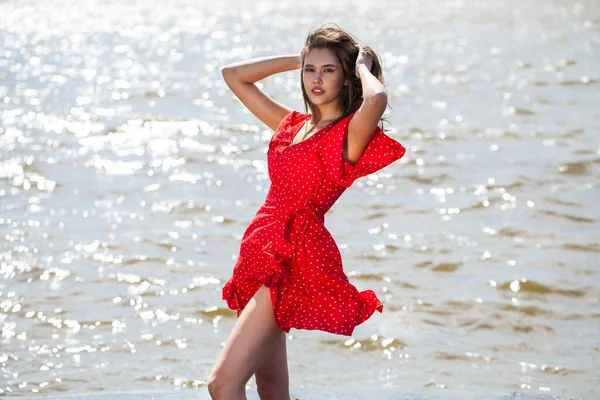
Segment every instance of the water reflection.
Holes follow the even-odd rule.
[[[597,254],[600,250],[597,210],[600,144],[597,138],[598,35],[598,9],[593,1],[537,3],[405,2],[382,1],[349,7],[344,2],[309,3],[305,9],[281,2],[197,4],[179,0],[160,5],[135,2],[26,2],[4,1],[0,57],[0,234],[0,333],[0,394],[17,396],[77,392],[203,388],[211,366],[236,317],[220,299],[220,286],[234,264],[241,235],[269,188],[265,150],[272,133],[259,123],[230,94],[220,76],[220,65],[250,57],[299,51],[306,32],[320,20],[335,20],[375,47],[382,56],[391,104],[389,133],[405,144],[409,152],[395,167],[357,182],[327,216],[327,224],[339,243],[349,277],[360,289],[373,288],[385,302],[384,314],[359,327],[351,338],[336,338],[309,331],[293,331],[288,340],[293,386],[358,385],[369,388],[392,386],[427,390],[431,395],[458,388],[480,393],[515,391],[590,398],[596,394],[594,358],[600,323]],[[279,101],[302,110],[296,71],[261,81],[264,89]]]

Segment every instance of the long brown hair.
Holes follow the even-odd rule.
[[[322,25],[311,31],[308,36],[304,47],[301,53],[301,84],[306,114],[310,108],[315,124],[322,118],[317,106],[311,102],[304,88],[303,73],[305,58],[309,51],[313,49],[328,49],[333,51],[336,55],[342,67],[344,79],[348,81],[348,85],[343,86],[339,99],[340,105],[342,109],[342,115],[337,119],[340,120],[357,111],[363,101],[363,97],[361,80],[356,75],[355,70],[356,60],[359,53],[359,49],[356,45],[360,43],[353,35],[341,28],[335,24],[330,23]],[[380,82],[384,83],[381,63],[378,54],[368,46],[362,45],[365,52],[373,58],[372,66],[370,71]]]

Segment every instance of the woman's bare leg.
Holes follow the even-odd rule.
[[[208,388],[212,399],[239,400],[245,399],[245,385],[258,368],[266,359],[283,332],[277,325],[274,318],[271,302],[269,289],[262,285],[246,306],[234,326],[213,368],[208,383]]]
[[[261,400],[290,400],[289,387],[289,380],[286,343],[287,339],[287,335],[282,330],[282,334],[266,359],[255,373],[255,377],[259,396]]]

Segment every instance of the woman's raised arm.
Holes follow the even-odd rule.
[[[373,61],[373,57],[366,52],[359,46],[360,50],[356,63],[356,74],[361,80],[363,96],[363,102],[349,123],[347,140],[345,148],[345,157],[348,162],[353,165],[360,157],[369,143],[376,128],[387,106],[387,95],[384,86],[370,71]]]
[[[254,84],[259,81],[271,75],[300,68],[301,66],[301,59],[299,55],[283,55],[268,57],[258,58],[228,65],[222,68],[222,74],[227,85],[241,102],[260,120],[272,129],[275,130],[283,118],[292,111],[292,109],[274,100]]]

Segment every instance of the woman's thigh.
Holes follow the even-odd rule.
[[[213,377],[235,387],[244,387],[246,383],[259,367],[265,361],[278,340],[285,333],[277,325],[274,318],[271,302],[269,289],[262,285],[248,303],[237,320],[216,362],[212,372]]]

